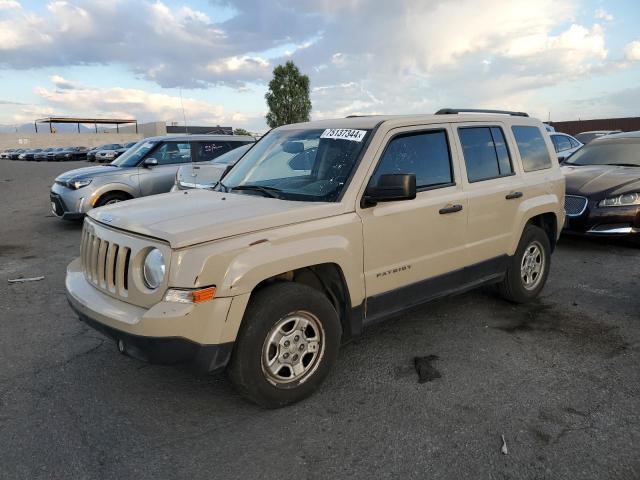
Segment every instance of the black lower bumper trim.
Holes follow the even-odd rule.
[[[230,358],[233,348],[233,342],[211,345],[204,345],[179,337],[149,337],[135,335],[118,330],[92,319],[86,315],[76,311],[81,321],[98,331],[118,342],[122,341],[124,348],[124,352],[130,356],[149,363],[169,365],[173,364],[190,363],[198,370],[206,373],[219,371],[225,368]]]
[[[84,217],[84,213],[78,212],[71,212],[67,209],[65,204],[60,196],[50,191],[50,199],[53,205],[53,213],[60,218],[64,220],[74,221],[78,220],[82,220]]]

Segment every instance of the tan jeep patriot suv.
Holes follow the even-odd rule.
[[[517,112],[442,110],[433,115],[355,117],[282,126],[269,132],[247,152],[238,164],[212,190],[187,190],[95,209],[85,219],[79,257],[68,266],[66,285],[69,301],[84,322],[115,339],[120,351],[154,363],[192,362],[207,372],[225,368],[231,380],[245,396],[266,407],[283,406],[308,396],[326,377],[337,358],[339,345],[376,321],[432,299],[493,283],[507,300],[524,303],[538,296],[549,274],[550,257],[564,221],[564,181],[551,142],[541,122]]]

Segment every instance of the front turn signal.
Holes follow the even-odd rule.
[[[192,303],[194,304],[206,302],[212,300],[215,296],[216,290],[215,286],[198,289],[168,289],[163,300],[167,302],[186,303]]]

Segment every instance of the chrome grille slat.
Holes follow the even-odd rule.
[[[115,287],[118,294],[125,297],[127,296],[127,289],[125,283],[125,276],[127,272],[126,263],[129,257],[130,248],[126,247],[121,247],[118,251],[116,267],[115,269],[116,275]]]
[[[98,261],[97,263],[100,244],[100,237],[94,236],[91,249],[89,262],[90,270],[90,278],[93,283],[97,284],[98,276],[97,267]]]
[[[114,243],[111,243],[108,250],[105,264],[106,270],[106,286],[111,292],[115,292],[115,264],[117,256],[118,245]]]
[[[565,204],[564,206],[567,216],[572,217],[576,217],[582,215],[586,209],[588,203],[588,199],[586,197],[570,195],[565,195]]]
[[[107,250],[109,245],[107,241],[101,240],[97,259],[98,263],[97,267],[98,277],[98,282],[101,287],[106,288],[106,271],[105,266],[106,256]]]
[[[162,250],[165,258],[169,260],[171,253],[170,248],[165,244],[154,242],[136,235],[129,235],[119,232],[95,222],[90,218],[86,218],[81,238],[80,253],[80,260],[86,281],[102,293],[134,305],[149,308],[162,300],[167,282],[153,292],[146,289],[140,283],[142,273],[139,264],[141,257],[153,246]]]

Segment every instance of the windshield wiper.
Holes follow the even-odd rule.
[[[230,191],[238,190],[257,191],[262,193],[269,197],[274,198],[280,199],[282,197],[278,194],[282,190],[272,187],[263,186],[255,185],[238,185],[238,186],[231,188]]]
[[[610,163],[609,165],[617,166],[630,167],[639,167],[640,165],[627,163]]]

